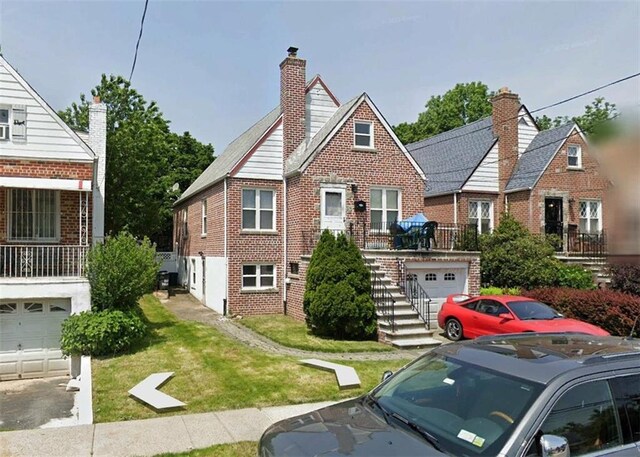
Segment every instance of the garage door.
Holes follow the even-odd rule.
[[[447,296],[451,294],[462,293],[466,293],[467,273],[467,268],[434,268],[432,269],[427,269],[411,270],[410,272],[416,274],[419,283],[431,298],[432,310],[435,304],[435,310],[439,309],[440,305],[444,302]]]
[[[70,314],[70,299],[48,299],[44,300],[14,301],[6,300],[0,301],[0,380],[67,375],[69,371],[68,361],[64,359],[60,347],[61,324]]]

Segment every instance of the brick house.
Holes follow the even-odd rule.
[[[518,96],[504,87],[492,100],[493,112],[491,116],[422,141],[407,145],[407,149],[425,171],[429,185],[424,195],[425,213],[431,219],[445,223],[472,224],[482,233],[493,229],[505,210],[512,214],[533,233],[559,234],[564,240],[564,251],[577,249],[582,235],[597,239],[603,231],[603,200],[609,182],[603,176],[580,127],[573,122],[541,132],[526,107],[521,104]]]
[[[319,75],[306,82],[306,61],[297,57],[292,47],[281,65],[280,105],[234,140],[225,150],[182,195],[174,206],[174,239],[177,249],[180,281],[205,305],[225,314],[257,314],[284,313],[303,319],[302,300],[309,256],[322,230],[359,234],[360,248],[390,284],[398,284],[397,263],[402,255],[387,252],[387,228],[390,223],[423,211],[424,173],[411,157],[369,96],[364,92],[341,105]],[[405,254],[412,269],[460,268],[459,282],[450,281],[448,291],[464,292],[478,290],[477,256],[466,254],[458,258],[455,253],[430,253]],[[424,328],[424,321],[413,325]]]
[[[96,99],[90,109],[90,129],[89,133],[73,131],[4,58],[0,57],[0,380],[20,378],[64,375],[70,372],[70,361],[63,358],[59,348],[61,322],[70,314],[90,309],[90,292],[88,282],[84,276],[84,259],[90,244],[103,238],[105,157],[106,151],[106,107]]]

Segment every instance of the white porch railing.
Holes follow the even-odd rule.
[[[0,245],[0,278],[64,277],[80,277],[84,276],[85,261],[89,246],[59,245]]]

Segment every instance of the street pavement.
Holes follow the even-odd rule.
[[[317,403],[261,408],[251,408],[196,414],[168,416],[150,419],[44,429],[25,430],[0,432],[0,456],[7,457],[71,456],[76,457],[92,456],[96,457],[149,456],[171,452],[183,452],[215,445],[245,441],[257,441],[268,426],[280,420],[309,412],[336,403],[334,402]]]

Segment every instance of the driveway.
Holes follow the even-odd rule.
[[[0,382],[0,430],[19,430],[73,425],[77,425],[77,409],[74,404],[77,392],[66,392],[65,388],[69,379],[65,377],[26,380],[6,381]]]

